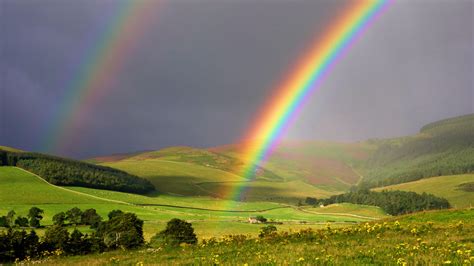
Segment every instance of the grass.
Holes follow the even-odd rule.
[[[319,188],[301,180],[277,181],[258,179],[248,183],[245,179],[233,173],[214,168],[187,162],[177,162],[153,158],[141,160],[129,159],[104,164],[148,179],[155,185],[160,192],[170,195],[200,197],[209,197],[226,198],[228,192],[234,190],[236,186],[245,186],[247,192],[246,199],[253,201],[271,201],[284,203],[295,204],[300,200],[304,200],[307,196],[318,197],[326,197],[337,193],[337,191],[329,191]]]
[[[472,265],[474,261],[473,251],[474,245],[474,210],[457,210],[453,211],[430,212],[428,217],[423,213],[401,217],[397,220],[393,219],[368,223],[341,228],[328,227],[317,229],[307,229],[298,231],[284,232],[279,228],[278,233],[262,238],[250,236],[228,236],[200,243],[194,246],[182,246],[174,248],[163,246],[146,248],[133,251],[118,251],[86,256],[62,257],[49,257],[40,262],[50,265],[101,265],[110,264],[133,265],[178,265],[187,264],[210,265],[337,265],[439,265],[443,264],[464,265]]]
[[[433,194],[440,197],[446,198],[454,208],[464,208],[474,206],[474,193],[465,191],[457,187],[461,184],[474,181],[474,174],[468,174],[466,175],[461,175],[445,176],[433,177],[411,182],[383,187],[375,189],[378,191],[383,190],[396,190],[411,191],[419,193],[424,193],[422,192]]]
[[[65,211],[77,206],[83,210],[90,208],[95,208],[102,217],[106,217],[111,210],[118,209],[128,212],[132,212],[145,221],[145,236],[147,240],[157,232],[163,229],[167,221],[175,217],[194,222],[199,238],[219,237],[224,234],[244,234],[257,235],[260,227],[246,223],[249,216],[262,215],[267,218],[283,223],[279,228],[299,228],[305,224],[309,224],[314,228],[319,228],[328,221],[341,222],[352,222],[367,221],[371,218],[351,217],[339,214],[318,214],[304,211],[293,206],[268,202],[239,202],[222,200],[210,197],[182,197],[159,194],[145,196],[127,193],[75,187],[60,187],[49,184],[36,176],[17,168],[11,167],[0,167],[0,214],[5,215],[8,211],[13,210],[19,215],[25,216],[31,206],[37,206],[45,211],[42,224],[48,226],[52,224],[52,216],[58,212]]]

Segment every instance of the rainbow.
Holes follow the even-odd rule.
[[[51,124],[47,126],[47,132],[41,144],[41,150],[56,153],[63,153],[76,139],[86,118],[98,102],[113,89],[114,85],[126,61],[132,54],[137,43],[152,23],[152,19],[156,16],[158,0],[119,0],[114,2],[115,6],[111,16],[106,19],[106,23],[100,31],[98,38],[94,41],[92,46],[87,49],[77,72],[68,83],[66,92],[60,101],[61,105],[56,110],[54,118],[50,120]]]
[[[256,177],[259,166],[263,164],[277,144],[282,135],[297,115],[307,99],[320,88],[322,82],[336,63],[370,24],[388,6],[389,0],[357,0],[352,2],[345,12],[323,36],[315,42],[291,71],[288,76],[283,79],[283,83],[275,90],[275,94],[263,107],[259,117],[255,121],[248,134],[244,137],[243,146],[239,152],[243,155],[244,165],[239,171],[247,180],[229,189],[225,198],[238,201],[244,199],[245,195],[246,183],[252,180]]]

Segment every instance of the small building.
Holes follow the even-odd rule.
[[[249,216],[248,221],[250,224],[256,224],[261,222],[256,218],[258,217],[250,217]]]

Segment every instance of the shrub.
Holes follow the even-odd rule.
[[[274,225],[267,225],[269,226],[262,227],[260,233],[259,232],[259,237],[262,238],[268,237],[276,235],[277,229]]]
[[[166,229],[160,232],[153,237],[149,243],[153,246],[158,246],[163,244],[166,245],[178,245],[182,243],[189,244],[197,244],[197,238],[191,223],[186,222],[186,221],[174,218],[167,223]]]

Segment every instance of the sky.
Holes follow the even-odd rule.
[[[155,149],[178,145],[209,147],[237,142],[248,130],[253,119],[315,37],[322,36],[349,3],[342,0],[166,0],[159,4],[150,23],[116,76],[117,82],[97,104],[89,108],[88,115],[76,130],[78,136],[68,148],[59,153],[46,148],[43,143],[48,138],[64,98],[87,50],[97,37],[106,17],[117,6],[117,1],[79,0],[75,1],[53,0],[30,1],[24,0],[0,0],[0,145],[76,158]],[[337,64],[321,87],[308,101],[283,138],[290,139],[352,141],[415,134],[423,124],[454,116],[474,113],[474,2],[470,0],[401,0],[396,2],[370,27]]]

